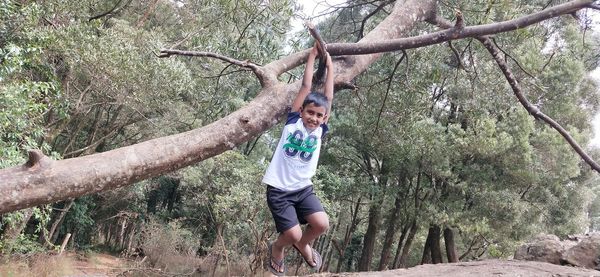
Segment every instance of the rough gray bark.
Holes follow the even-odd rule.
[[[432,263],[434,264],[443,263],[441,249],[440,243],[440,239],[441,229],[439,225],[434,225],[430,228],[430,232],[432,236],[431,247],[431,253]]]
[[[456,249],[453,230],[449,227],[445,227],[443,232],[447,259],[449,263],[455,263],[459,261],[458,259],[458,255]]]
[[[277,76],[303,63],[309,51],[303,51],[270,63],[263,67],[214,55],[203,55],[222,59],[237,65],[253,69],[263,87],[255,99],[243,108],[213,123],[198,129],[175,135],[155,139],[130,146],[92,155],[57,161],[52,160],[36,149],[30,152],[26,165],[0,170],[0,214],[33,206],[50,203],[117,188],[191,165],[229,150],[249,140],[272,127],[285,112],[300,85],[300,81],[290,84],[279,82]],[[410,38],[400,38],[414,27],[415,23],[431,18],[435,11],[434,1],[409,0],[397,2],[391,14],[357,44],[328,44],[328,52],[334,56],[342,56],[336,58],[335,82],[338,88],[348,84],[380,57],[381,52],[419,47],[467,37],[476,37],[518,29],[563,14],[568,14],[584,8],[591,8],[594,1],[588,0],[571,1],[528,16],[504,22],[463,28],[456,28]],[[164,49],[163,55],[184,54]],[[588,164],[594,164],[593,160],[585,159]]]

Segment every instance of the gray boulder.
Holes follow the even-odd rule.
[[[557,236],[553,235],[542,234],[537,236],[517,249],[514,255],[514,259],[518,260],[535,261],[545,262],[555,264],[561,264],[562,253],[566,250],[565,247],[561,241]]]
[[[564,264],[593,269],[598,269],[598,265],[600,254],[600,234],[595,233],[585,237],[580,237],[580,241],[574,246],[569,248],[563,253],[561,262]]]
[[[600,269],[600,233],[592,233],[594,234],[570,236],[568,239],[561,241],[557,236],[544,234],[537,236],[517,249],[514,255],[515,260],[538,261],[561,265],[569,265],[592,269]]]

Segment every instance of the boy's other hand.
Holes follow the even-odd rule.
[[[315,44],[314,46],[313,46],[309,55],[313,56],[314,57],[318,56],[319,52],[318,51],[318,47],[316,43]]]
[[[331,56],[327,51],[326,54],[326,65],[330,65],[332,64],[332,60]]]

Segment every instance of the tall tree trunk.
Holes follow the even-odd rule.
[[[441,251],[440,242],[440,240],[441,229],[438,224],[434,225],[430,228],[430,233],[432,234],[431,249],[431,253],[432,263],[434,264],[443,263],[442,255]]]
[[[320,250],[324,259],[324,261],[320,271],[327,272],[330,264],[330,260],[333,251],[332,242],[334,238],[333,234],[337,231],[337,229],[341,223],[341,219],[340,221],[336,222],[328,232],[329,233],[321,236],[321,241]]]
[[[371,202],[369,212],[369,218],[367,230],[363,239],[363,246],[360,259],[358,265],[358,271],[370,271],[376,239],[379,232],[379,228],[381,219],[381,210],[382,206],[381,204],[385,198],[385,193],[388,183],[390,168],[386,157],[382,158],[379,168],[373,166],[373,164],[378,164],[378,161],[374,159],[367,153],[363,151],[363,160],[367,169],[367,172],[375,183],[381,189],[382,193],[374,194],[370,195]],[[378,169],[378,174],[373,173]]]
[[[403,227],[401,233],[400,237],[398,241],[395,253],[394,259],[392,260],[392,264],[391,268],[397,268],[398,261],[402,251],[403,247],[411,225],[411,222],[406,222]]]
[[[428,234],[426,240],[424,244],[423,255],[422,254],[421,264],[428,264],[432,263],[432,257],[431,255],[432,251],[431,252],[433,237],[432,225],[429,229]]]
[[[359,221],[358,216],[360,205],[362,200],[362,196],[360,196],[357,201],[353,210],[352,211],[352,218],[351,222],[347,228],[345,233],[344,240],[342,246],[338,249],[340,257],[338,261],[337,267],[335,272],[340,272],[346,258],[346,250],[350,242]]]
[[[411,249],[412,242],[414,241],[414,238],[418,230],[418,225],[416,219],[413,219],[410,229],[409,233],[402,249],[402,252],[399,258],[395,261],[394,266],[394,268],[401,268],[399,267],[405,268],[406,266],[406,261]]]
[[[49,239],[48,243],[51,243],[56,244],[56,240],[58,235],[57,229],[63,221],[65,216],[68,212],[74,203],[74,200],[70,200],[64,204],[62,210],[61,208],[60,212],[52,224],[50,229],[47,235],[48,240]]]
[[[399,214],[402,207],[402,198],[398,194],[395,201],[395,207],[390,213],[389,219],[388,219],[386,232],[382,249],[380,261],[378,269],[380,272],[388,267],[390,253],[392,244],[393,244],[393,240],[396,234],[397,224]],[[399,242],[400,246],[402,243],[402,238]],[[406,232],[403,232],[403,237]]]
[[[459,261],[458,259],[458,255],[456,249],[454,238],[453,230],[449,227],[444,228],[444,238],[446,250],[447,258],[449,263],[455,263]]]
[[[126,232],[128,222],[127,217],[124,217],[119,220],[120,222],[120,227],[118,239],[117,243],[117,247],[116,247],[119,251],[123,249],[124,245],[125,237],[125,230]]]
[[[22,217],[13,224],[9,225],[4,231],[1,238],[3,243],[5,246],[2,254],[6,255],[7,257],[11,254],[14,247],[17,239],[22,232],[25,228],[29,220],[33,214],[34,208],[30,208],[19,211],[19,213],[22,213]]]
[[[376,239],[379,230],[381,213],[381,205],[378,201],[377,203],[374,202],[371,206],[369,212],[369,220],[367,230],[364,236],[363,242],[363,246],[361,255],[358,266],[358,271],[370,271],[370,267],[373,255]]]

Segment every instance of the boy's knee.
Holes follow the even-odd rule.
[[[329,222],[327,218],[323,219],[325,220],[321,220],[311,224],[311,228],[312,228],[317,232],[320,234],[322,234],[326,232],[329,228]]]
[[[289,230],[284,232],[282,235],[284,236],[286,241],[291,243],[293,244],[299,242],[302,237],[302,233],[300,229],[298,227],[298,230],[292,229]]]

